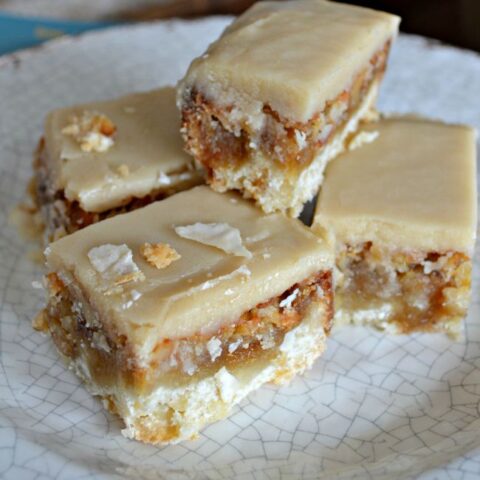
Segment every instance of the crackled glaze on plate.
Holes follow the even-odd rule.
[[[71,40],[59,40],[44,48],[0,60],[0,296],[0,479],[195,479],[316,479],[477,478],[480,473],[480,346],[479,297],[476,293],[463,338],[456,343],[441,335],[393,337],[359,327],[334,331],[327,352],[309,373],[283,388],[268,386],[250,396],[228,419],[206,428],[198,440],[162,449],[129,441],[120,435],[121,423],[103,410],[100,404],[60,362],[49,338],[31,330],[30,320],[43,303],[42,292],[31,287],[31,281],[40,279],[41,269],[26,258],[30,246],[19,240],[13,228],[7,224],[7,211],[21,198],[31,171],[31,153],[40,134],[43,116],[54,107],[124,94],[177,82],[193,56],[198,55],[221,31],[229,19],[217,18],[187,23],[178,21],[114,29]],[[480,58],[473,53],[430,44],[421,38],[401,36],[394,49],[379,104],[385,111],[416,112],[438,118],[480,126],[480,110],[477,97],[480,90]]]

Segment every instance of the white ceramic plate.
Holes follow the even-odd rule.
[[[198,440],[164,448],[142,445],[121,437],[119,421],[104,411],[59,360],[50,339],[32,330],[30,320],[43,303],[41,292],[31,287],[31,281],[40,279],[41,271],[26,258],[27,246],[7,223],[7,212],[22,196],[30,174],[31,154],[41,130],[42,119],[49,109],[67,104],[113,96],[175,82],[183,74],[191,58],[201,53],[225,26],[229,19],[215,18],[190,23],[177,21],[114,29],[81,37],[53,42],[49,46],[0,60],[0,415],[0,479],[94,479],[99,478],[172,479],[209,478],[270,479],[367,478],[384,479],[409,478],[477,478],[480,473],[480,339],[478,282],[463,341],[454,342],[441,335],[390,336],[362,328],[350,328],[333,332],[326,355],[306,375],[284,388],[268,386],[250,396],[228,419],[206,428]],[[414,112],[448,120],[480,126],[480,59],[476,54],[431,44],[419,37],[401,37],[394,49],[380,104],[385,111]]]

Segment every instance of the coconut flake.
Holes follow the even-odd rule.
[[[174,227],[175,232],[181,237],[207,245],[215,247],[227,253],[230,253],[236,256],[241,256],[251,258],[252,256],[251,252],[243,246],[241,235],[239,230],[226,223],[212,223],[208,224],[202,223],[196,223],[191,225]]]
[[[207,342],[206,347],[211,357],[211,361],[214,362],[222,353],[222,345],[221,341],[217,338],[213,337]]]
[[[238,389],[240,385],[237,379],[223,366],[214,376],[220,395],[222,399],[225,403],[229,404],[233,401],[235,394]]]
[[[279,303],[280,308],[291,308],[293,302],[296,298],[299,292],[299,290],[297,287],[293,292]]]
[[[144,276],[134,261],[132,252],[128,246],[124,244],[120,245],[109,244],[105,244],[91,249],[87,255],[94,269],[106,280],[112,280],[117,281],[122,278],[134,280]]]
[[[307,146],[306,137],[306,133],[302,131],[294,129],[296,143],[300,150],[302,150]]]
[[[171,178],[163,172],[159,172],[158,177],[158,184],[161,185],[170,185],[172,182]]]
[[[237,340],[236,341],[231,343],[228,347],[228,351],[230,354],[236,351],[241,344],[242,343],[242,339],[241,338]]]

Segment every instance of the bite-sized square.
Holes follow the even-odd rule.
[[[305,202],[313,198],[321,183],[326,163],[341,151],[347,135],[356,130],[360,120],[370,118],[379,86],[384,72],[391,43],[397,32],[399,20],[396,16],[363,8],[321,0],[299,0],[276,2],[259,2],[237,19],[203,55],[193,61],[178,88],[178,104],[182,114],[182,129],[187,149],[207,171],[208,181],[216,191],[239,190],[245,197],[252,198],[267,212],[282,210],[296,217]]]
[[[317,231],[328,230],[333,233],[336,243],[336,263],[340,276],[336,287],[335,320],[340,323],[367,324],[393,332],[442,331],[455,336],[468,309],[471,285],[472,256],[476,234],[477,215],[475,133],[471,128],[459,125],[450,125],[416,118],[398,117],[383,120],[365,127],[353,141],[358,144],[364,141],[364,145],[340,156],[328,167],[318,202],[314,225]]]
[[[46,310],[35,321],[36,328],[49,331],[58,349],[92,392],[102,397],[106,407],[124,420],[128,437],[151,443],[167,443],[195,437],[204,425],[226,416],[234,405],[265,382],[282,382],[303,371],[323,352],[333,313],[331,277],[333,250],[301,223],[278,214],[266,216],[257,208],[234,194],[218,194],[205,187],[197,187],[132,212],[103,221],[54,242],[46,253],[49,273],[46,277],[50,296]]]
[[[175,104],[175,89],[170,86],[148,92],[133,94],[112,100],[97,102],[55,110],[48,115],[45,122],[45,131],[35,155],[34,167],[35,173],[34,197],[46,225],[47,239],[51,240],[70,233],[115,214],[129,211],[200,183],[202,178],[192,167],[193,161],[183,150],[183,144],[179,132],[180,120]]]

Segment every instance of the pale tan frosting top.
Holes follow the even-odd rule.
[[[55,110],[47,116],[45,126],[45,139],[51,178],[56,189],[64,189],[67,199],[78,201],[83,210],[97,212],[120,206],[132,196],[142,197],[156,189],[164,189],[197,176],[189,170],[192,160],[183,150],[183,144],[179,133],[180,123],[179,115],[175,105],[175,91],[171,86],[156,90],[125,96],[114,100],[97,102]],[[61,132],[69,124],[74,115],[81,116],[85,112],[95,111],[109,118],[118,129],[113,137],[113,145],[105,152],[84,152],[74,138]],[[173,175],[181,171],[184,175]]]
[[[385,120],[370,125],[363,131],[378,131],[379,135],[375,140],[337,158],[328,167],[317,206],[314,226],[322,225],[333,230],[338,242],[354,244],[366,241],[373,241],[393,248],[438,251],[456,250],[472,253],[475,239],[477,218],[475,131],[465,126],[446,124],[414,118],[400,117]]]
[[[120,215],[81,230],[52,244],[47,253],[48,270],[60,272],[62,277],[73,277],[83,290],[103,322],[126,334],[138,350],[147,354],[159,339],[185,337],[198,333],[213,334],[221,325],[237,320],[241,314],[262,302],[281,294],[297,282],[304,280],[315,272],[331,268],[333,251],[326,244],[296,219],[288,219],[279,214],[267,215],[235,194],[220,194],[201,186],[124,215]],[[128,255],[128,248],[133,252],[133,269],[127,262],[121,267],[122,272],[141,270],[146,280],[124,284],[124,294],[105,295],[102,291],[102,276],[95,270],[88,256],[92,249],[106,244],[127,245],[118,250]],[[183,237],[176,233],[175,227],[199,224],[225,224],[239,231],[243,246],[250,254],[232,253]],[[145,243],[167,243],[181,256],[165,268],[158,269],[149,264],[140,253],[140,247]],[[123,309],[129,300],[139,295],[129,308]]]
[[[210,46],[205,54],[193,61],[180,87],[179,98],[188,97],[189,89],[193,87],[217,104],[231,105],[249,113],[253,116],[261,111],[263,104],[267,104],[285,118],[304,122],[323,109],[325,102],[332,99],[350,85],[355,74],[365,67],[374,53],[396,34],[400,18],[383,12],[321,0],[296,0],[279,2],[269,1],[257,3],[228,27],[220,38]]]

